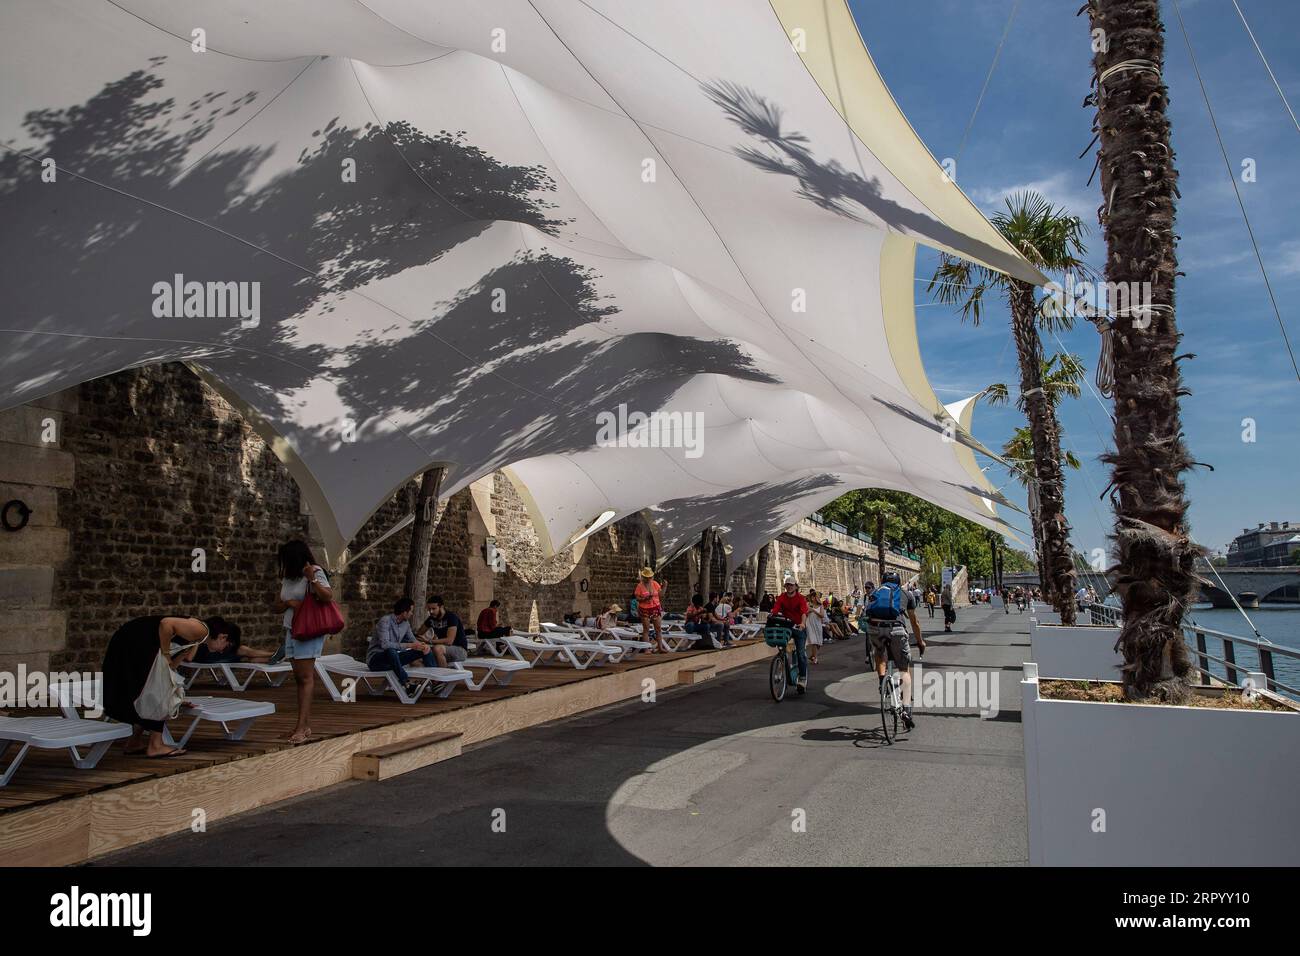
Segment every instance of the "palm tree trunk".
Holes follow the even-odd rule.
[[[1054,409],[1042,385],[1042,350],[1035,319],[1037,309],[1032,285],[1019,280],[1012,280],[1010,290],[1013,335],[1016,345],[1020,372],[1021,398],[1033,440],[1034,472],[1038,482],[1039,514],[1042,543],[1041,562],[1045,565],[1043,576],[1048,581],[1063,625],[1073,625],[1075,621],[1074,582],[1075,578],[1069,543],[1069,528],[1064,509],[1064,484],[1059,441],[1059,430]]]
[[[1115,65],[1129,63],[1098,83],[1096,128],[1100,131],[1099,165],[1103,198],[1103,230],[1108,249],[1104,276],[1108,283],[1148,283],[1150,311],[1115,315],[1111,324],[1114,378],[1114,453],[1101,456],[1112,468],[1116,556],[1111,582],[1123,601],[1123,682],[1128,697],[1186,700],[1190,663],[1180,627],[1183,613],[1196,594],[1193,562],[1202,551],[1189,540],[1186,518],[1188,504],[1181,475],[1193,464],[1182,436],[1179,397],[1184,392],[1175,354],[1180,338],[1173,311],[1176,262],[1174,226],[1177,173],[1170,144],[1167,91],[1161,75],[1164,61],[1163,30],[1158,0],[1095,0],[1088,6],[1092,31],[1103,30],[1108,43],[1092,57],[1098,76]],[[1132,68],[1136,61],[1151,63],[1151,68]]]
[[[771,551],[771,543],[767,543],[760,549],[758,553],[754,593],[756,598],[761,599],[765,589],[765,584]]]
[[[1055,602],[1053,597],[1054,591],[1051,577],[1046,573],[1047,564],[1044,558],[1044,548],[1041,527],[1041,521],[1035,508],[1031,514],[1031,521],[1040,582],[1044,601],[1054,606]]]
[[[1043,600],[1050,604],[1055,604],[1052,597],[1053,591],[1050,577],[1046,572],[1047,564],[1043,557],[1044,549],[1036,478],[1032,478],[1026,482],[1027,492],[1027,501],[1033,538],[1034,555],[1036,562]]]
[[[415,505],[411,540],[405,579],[405,594],[414,601],[417,614],[422,613],[425,607],[430,566],[430,556],[438,498],[445,469],[440,466],[426,470],[421,477],[421,482]]]
[[[698,585],[698,591],[707,601],[710,593],[714,530],[711,526],[702,531],[700,546],[700,569]]]

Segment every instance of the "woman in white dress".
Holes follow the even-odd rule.
[[[811,588],[806,598],[809,608],[805,623],[810,664],[818,663],[819,650],[823,643],[823,631],[826,619],[826,611],[821,602],[819,593]]]

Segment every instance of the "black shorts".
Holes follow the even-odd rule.
[[[907,671],[910,666],[910,643],[906,628],[901,620],[892,622],[888,621],[868,621],[866,641],[869,658],[874,662],[877,656],[887,651],[899,671]]]

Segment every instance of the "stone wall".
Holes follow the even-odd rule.
[[[0,668],[97,670],[114,629],[134,616],[163,613],[226,617],[239,623],[249,644],[272,647],[281,639],[275,550],[291,537],[317,542],[316,526],[291,478],[265,443],[231,407],[184,365],[168,364],[114,374],[37,402],[0,412],[0,502],[18,498],[33,509],[27,528],[0,534]],[[640,516],[626,517],[550,558],[544,557],[524,502],[507,477],[499,473],[478,480],[439,505],[432,547],[429,594],[441,593],[469,627],[492,598],[501,600],[504,623],[526,630],[572,611],[596,613],[612,602],[626,607],[640,568],[656,561],[654,537]],[[349,626],[327,648],[360,655],[373,625],[402,593],[410,528],[390,537],[331,577]],[[774,590],[781,570],[799,563],[801,583],[842,594],[862,571],[859,560],[781,541],[768,570],[767,590]],[[699,580],[699,550],[693,547],[661,569],[667,611],[682,611]],[[410,512],[416,486],[412,482],[376,512],[348,548],[356,555]],[[714,547],[712,589],[723,590],[727,558],[722,547]],[[749,586],[757,561],[750,561],[725,582],[736,590]],[[505,557],[504,569],[494,571],[485,560],[489,542]]]

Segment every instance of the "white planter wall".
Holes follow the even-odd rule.
[[[1108,627],[1046,625],[1037,619],[1030,619],[1031,658],[1038,666],[1038,672],[1047,678],[1060,678],[1111,681],[1119,679],[1119,667],[1123,662],[1122,655],[1113,648],[1121,629]]]
[[[1061,622],[1059,613],[1046,606],[1040,605],[1035,608],[1031,608],[1031,622],[1036,621],[1041,624],[1054,624],[1059,625]]]
[[[1037,664],[1025,664],[1022,692],[1030,861],[1032,865],[1101,866],[1300,866],[1300,815],[1297,811],[1300,777],[1300,713],[1287,713],[1046,700],[1039,698]],[[1105,832],[1093,832],[1096,810],[1104,811]]]

